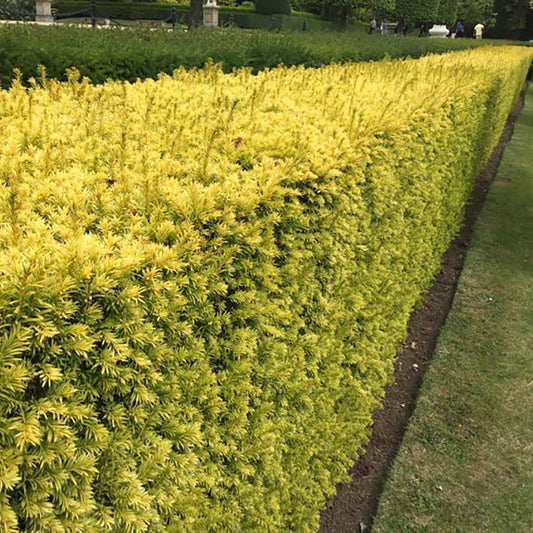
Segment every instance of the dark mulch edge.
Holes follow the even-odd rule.
[[[397,357],[395,368],[395,381],[386,388],[382,409],[376,411],[373,417],[372,434],[364,455],[359,459],[350,471],[351,483],[337,485],[337,493],[322,514],[319,533],[369,533],[377,509],[386,476],[400,446],[410,417],[413,411],[426,368],[434,352],[441,327],[444,323],[452,304],[458,281],[463,267],[466,250],[470,243],[475,222],[482,208],[487,191],[495,177],[505,147],[512,135],[516,120],[523,108],[526,90],[525,86],[517,103],[510,115],[501,138],[488,163],[478,179],[468,203],[462,228],[443,257],[441,272],[437,275],[433,285],[424,298],[422,306],[411,314],[408,326],[408,337],[403,346],[403,350]]]

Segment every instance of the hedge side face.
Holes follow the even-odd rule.
[[[473,181],[490,154],[523,82],[533,53],[525,48],[501,47],[412,60],[309,69],[280,68],[254,76],[244,69],[226,76],[216,66],[133,84],[114,82],[94,87],[73,73],[68,83],[46,81],[27,90],[18,83],[0,94],[0,211],[0,521],[5,531],[52,532],[314,531],[320,512],[366,441],[369,423],[392,373],[395,352],[405,336],[408,316],[438,269],[441,256],[458,229]]]

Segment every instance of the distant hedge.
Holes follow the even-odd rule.
[[[284,14],[289,15],[291,12],[291,5],[290,0],[255,0],[255,8],[258,13],[270,15],[273,14]]]
[[[45,65],[49,78],[66,79],[66,70],[74,66],[98,84],[109,78],[134,81],[138,78],[156,78],[161,71],[170,74],[178,67],[201,68],[207,61],[222,62],[225,72],[237,67],[251,67],[255,72],[282,64],[318,67],[333,62],[352,62],[378,60],[386,56],[396,58],[408,56],[417,57],[427,54],[487,45],[488,41],[477,41],[470,39],[426,39],[389,36],[371,36],[359,33],[349,34],[298,32],[285,33],[235,30],[227,29],[218,31],[202,30],[187,32],[150,31],[145,29],[92,30],[68,27],[38,27],[1,25],[0,30],[0,81],[4,87],[13,79],[13,69],[20,69],[24,79],[39,77],[39,65]],[[300,28],[304,17],[294,16],[288,17],[280,15],[281,23],[295,22]],[[254,14],[242,14],[247,16],[264,17],[266,23],[271,17]]]
[[[107,17],[125,20],[166,20],[170,15],[173,5],[162,2],[128,2],[98,1],[96,5],[97,9],[97,16],[103,18]],[[89,6],[90,2],[81,0],[61,0],[53,4],[54,12],[64,14],[78,11]],[[189,9],[185,6],[176,6],[175,8],[179,14],[185,17]]]
[[[108,16],[125,20],[143,20],[162,19],[167,18],[173,6],[180,13],[188,13],[188,5],[167,3],[165,2],[129,2],[106,0],[102,1],[98,0],[96,4],[97,8],[97,16],[102,17]],[[66,13],[79,10],[89,6],[91,0],[59,0],[53,3],[53,11],[60,13]],[[253,13],[252,9],[248,7],[233,6],[233,7],[220,6],[220,13],[232,12],[237,13]]]
[[[527,48],[500,47],[410,60],[317,68],[279,68],[253,75],[248,68],[226,75],[216,66],[132,84],[120,82],[92,85],[72,71],[66,84],[41,78],[29,90],[17,81],[10,91],[0,91],[0,213],[0,523],[4,533],[95,533],[316,532],[321,511],[367,440],[371,417],[393,375],[394,357],[405,336],[409,315],[440,267],[440,258],[461,225],[464,207],[475,179],[494,146],[520,90],[533,55]]]
[[[219,12],[221,25],[228,23],[231,17],[236,25],[242,28],[267,29],[272,25],[272,14],[275,14],[276,28],[288,30],[301,30],[304,22],[307,30],[325,30],[330,26],[330,22],[315,15],[304,13],[293,13],[289,10],[259,10],[255,12],[246,7],[234,6],[221,6]],[[109,0],[105,2],[97,1],[97,16],[103,18],[109,18],[128,21],[132,20],[147,20],[162,21],[169,18],[173,6],[176,10],[179,22],[185,23],[188,15],[188,7],[159,2],[114,2]],[[53,4],[56,13],[66,13],[75,12],[89,5],[89,1],[79,0],[60,0]]]

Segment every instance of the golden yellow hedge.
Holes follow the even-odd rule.
[[[459,227],[471,186],[496,142],[525,77],[533,52],[522,47],[499,47],[412,60],[306,69],[280,68],[254,76],[243,69],[226,76],[216,67],[133,84],[114,82],[95,87],[72,74],[69,84],[42,80],[29,90],[18,84],[0,94],[0,327],[0,532],[219,532],[314,531],[320,512],[366,440],[370,418],[392,373],[394,355],[405,334],[408,316],[439,267],[440,257]]]

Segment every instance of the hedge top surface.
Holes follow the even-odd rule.
[[[10,91],[0,91],[0,355],[0,522],[7,532],[99,532],[314,531],[320,511],[364,443],[373,412],[391,375],[397,345],[403,339],[409,314],[439,266],[440,257],[458,227],[471,184],[494,145],[526,75],[532,51],[518,47],[500,47],[411,60],[316,68],[279,68],[254,75],[247,69],[225,74],[216,66],[135,83],[113,82],[93,86],[72,70],[67,84],[41,78],[28,90],[17,80]]]

